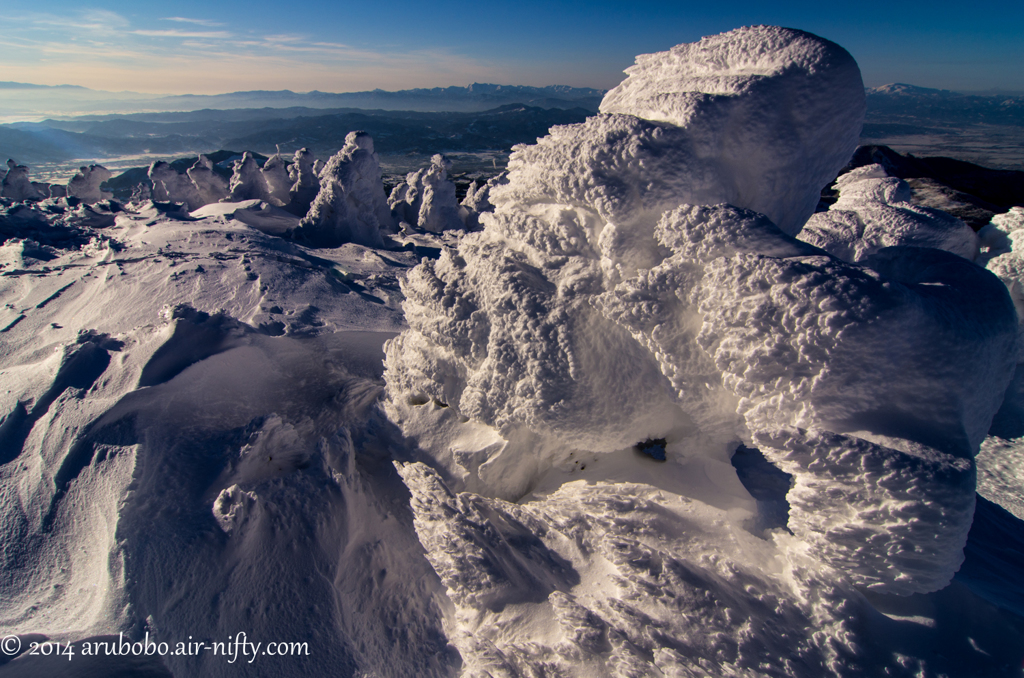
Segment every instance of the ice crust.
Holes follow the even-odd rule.
[[[374,150],[372,138],[366,132],[350,132],[346,137],[345,145],[320,172],[320,189],[308,213],[302,220],[298,236],[319,247],[334,247],[348,242],[380,248],[383,244],[382,232],[391,230],[392,218],[383,189],[379,158]],[[296,184],[301,189],[306,178],[301,164]]]
[[[620,453],[645,440],[665,438],[675,463],[700,457],[726,463],[739,441],[759,445],[767,458],[794,476],[788,525],[813,556],[859,587],[899,594],[934,591],[948,584],[959,564],[974,510],[974,458],[1002,399],[1017,356],[1017,318],[1005,285],[974,263],[979,240],[960,220],[905,204],[905,186],[870,167],[842,178],[838,204],[813,220],[809,242],[794,239],[813,212],[820,191],[849,159],[859,133],[864,94],[856,64],[842,48],[804,32],[755,26],[639,58],[624,83],[606,95],[600,114],[581,124],[555,128],[535,145],[515,148],[506,182],[488,192],[495,211],[480,218],[484,231],[468,234],[436,261],[425,261],[402,282],[409,329],[386,345],[389,416],[413,439],[450,490],[515,501],[529,496],[551,474],[586,455]],[[831,237],[847,219],[860,224],[852,232]],[[480,612],[485,603],[467,598],[460,605]]]

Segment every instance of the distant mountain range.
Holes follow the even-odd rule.
[[[533,143],[555,125],[583,122],[591,111],[582,108],[562,109],[509,104],[481,112],[430,112],[341,109],[318,110],[313,108],[218,110],[117,116],[90,116],[74,119],[0,125],[0,159],[12,158],[23,164],[59,163],[79,158],[101,158],[144,154],[168,156],[206,152],[224,148],[273,153],[279,148],[287,154],[306,146],[325,159],[341,148],[348,132],[359,129],[370,133],[380,154],[391,155],[497,151],[507,152],[517,143]]]
[[[899,83],[894,83],[867,90],[868,122],[872,124],[899,123],[919,124],[923,120],[930,124],[991,124],[1024,126],[1024,95],[1016,94],[966,94],[945,90],[925,88]]]
[[[532,87],[475,83],[467,87],[423,88],[391,92],[382,90],[348,93],[273,91],[250,91],[211,95],[159,95],[128,92],[107,92],[66,85],[44,86],[22,83],[0,82],[4,94],[0,102],[0,121],[31,120],[92,114],[125,114],[142,112],[191,111],[203,109],[272,108],[305,108],[320,109],[351,108],[429,112],[478,112],[510,104],[521,104],[543,108],[581,108],[595,113],[604,94],[603,90],[562,86]]]
[[[392,155],[490,151],[508,152],[515,143],[531,143],[553,125],[579,122],[596,112],[604,91],[563,86],[536,87],[478,84],[461,87],[344,93],[273,91],[236,92],[227,94],[158,96],[126,92],[100,92],[70,85],[52,87],[0,81],[0,120],[9,119],[18,102],[57,103],[65,110],[91,111],[117,110],[117,114],[93,112],[72,117],[54,115],[37,121],[0,125],[0,163],[8,157],[30,165],[139,155],[172,156],[232,148],[272,154],[278,146],[284,153],[308,146],[323,158],[339,149],[348,131],[362,128],[374,137],[379,153]],[[923,138],[960,139],[966,130],[1003,148],[1005,144],[985,130],[1009,130],[1009,140],[1024,135],[1024,96],[966,94],[896,83],[867,90],[867,113],[863,134],[866,143],[886,143],[899,147],[899,139]],[[1001,166],[1017,167],[1024,157],[1000,158]],[[975,148],[969,159],[987,158]],[[938,148],[929,155],[956,155]]]

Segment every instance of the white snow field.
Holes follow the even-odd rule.
[[[480,188],[461,218],[440,156],[386,203],[371,139],[357,132],[316,177],[308,150],[259,170],[239,160],[231,185],[215,185],[202,158],[185,176],[154,167],[170,202],[38,198],[19,165],[0,216],[0,641],[0,676],[613,677],[1021,676],[1024,647],[1024,362],[1018,317],[1024,306],[1024,213],[1012,210],[976,235],[954,217],[906,204],[903,185],[876,167],[844,175],[834,207],[814,215],[820,189],[833,180],[855,150],[865,98],[858,66],[842,47],[802,31],[761,26],[744,28],[639,59],[594,117],[515,150],[506,176]],[[168,649],[148,656],[95,654],[99,644],[150,640]],[[270,643],[306,643],[284,657],[268,653]]]

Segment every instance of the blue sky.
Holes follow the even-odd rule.
[[[116,1],[90,5],[79,0],[40,0],[6,9],[0,25],[0,80],[161,93],[211,93],[255,89],[345,91],[462,85],[477,82],[536,85],[559,84],[605,88],[615,85],[635,56],[748,24],[769,23],[809,30],[845,46],[858,60],[867,86],[896,82],[959,90],[1024,89],[1024,2],[805,2],[587,2],[518,0],[503,2],[309,1],[299,4],[265,0],[176,0],[172,2]]]

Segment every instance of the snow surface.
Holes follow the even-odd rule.
[[[941,213],[906,211],[898,184],[868,171],[846,181],[840,201],[866,226],[842,241],[845,255],[800,230],[819,191],[844,166],[857,135],[864,94],[855,62],[840,47],[800,31],[754,26],[642,57],[595,117],[515,150],[507,177],[475,190],[463,216],[475,215],[484,230],[469,233],[422,218],[424,205],[448,206],[444,159],[418,174],[424,198],[403,234],[386,234],[379,169],[368,138],[357,133],[319,175],[309,151],[262,169],[243,158],[230,188],[247,200],[202,205],[156,200],[124,206],[108,200],[0,204],[0,544],[0,635],[73,641],[113,635],[213,642],[243,631],[254,641],[307,641],[310,655],[231,663],[210,653],[142,662],[122,658],[64,663],[23,655],[0,665],[4,675],[353,676],[1014,676],[1024,660],[1024,586],[1020,582],[1024,376],[1019,376],[1020,211],[998,217],[969,250]],[[343,229],[374,241],[315,248],[280,237],[308,229],[334,239]],[[202,157],[187,175],[195,188],[213,189]],[[320,190],[300,229],[295,205]]]

